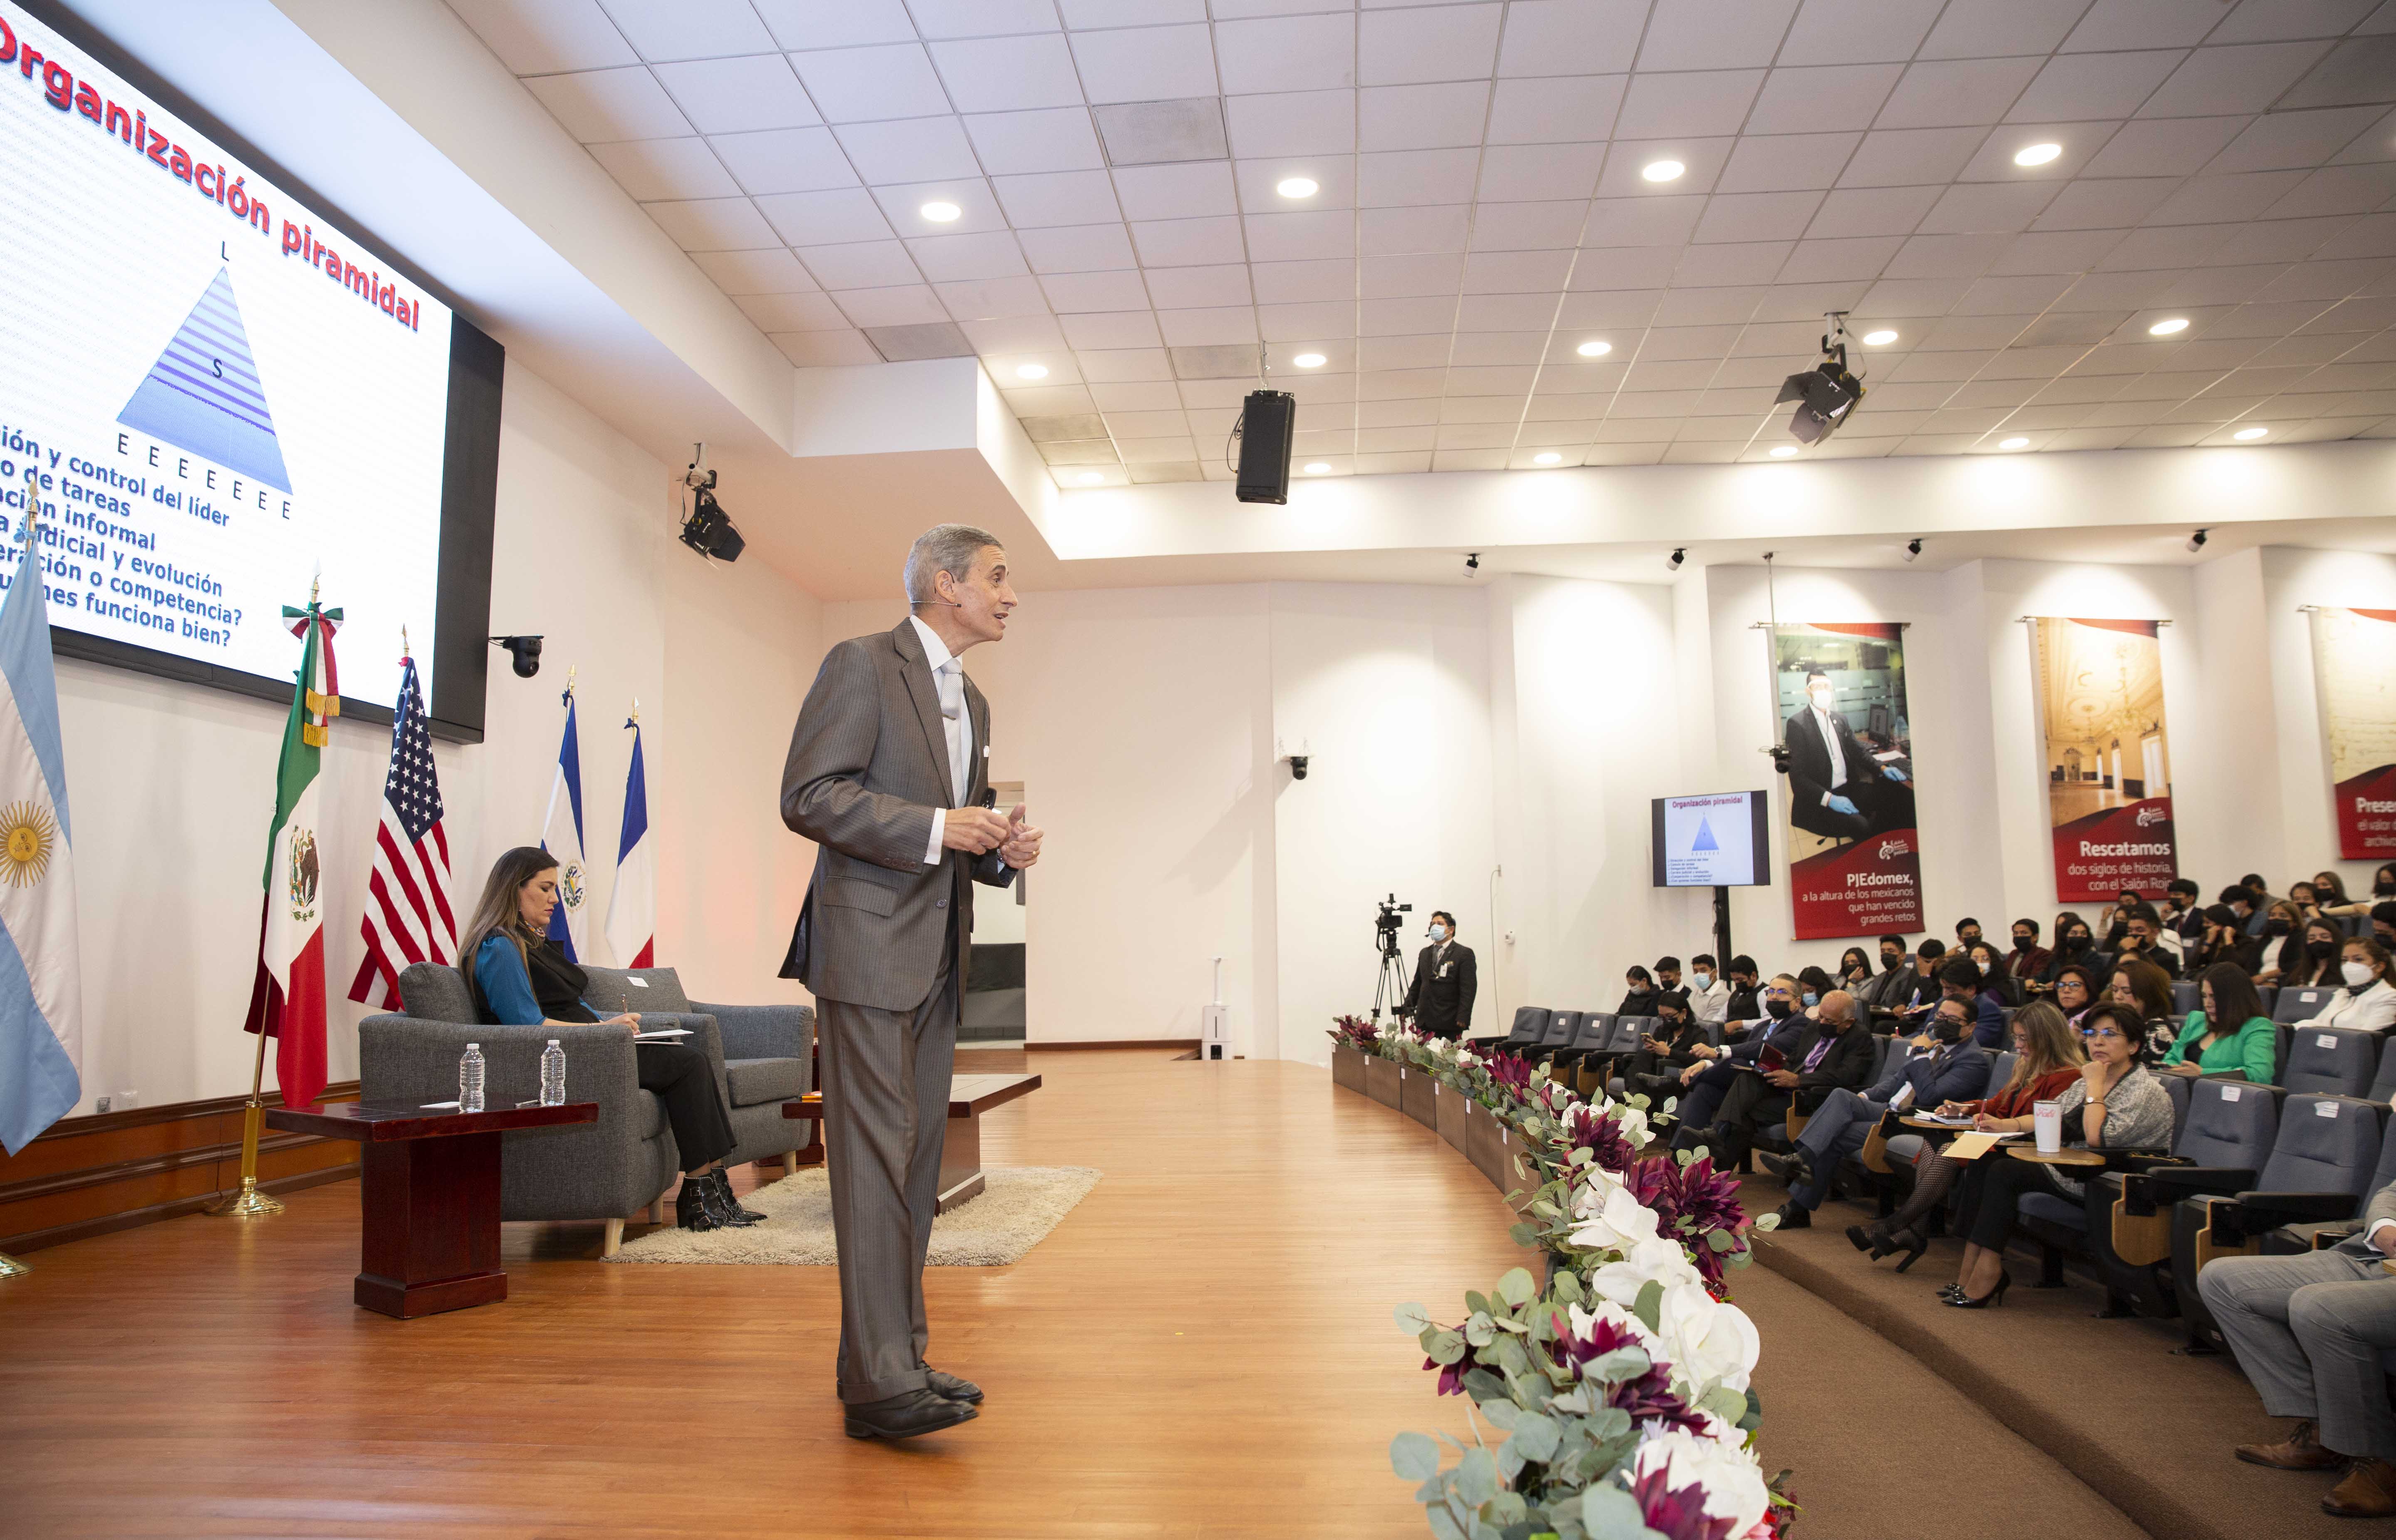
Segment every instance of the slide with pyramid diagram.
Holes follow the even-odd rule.
[[[320,580],[324,601],[345,610],[349,632],[390,641],[341,657],[343,693],[386,703],[397,693],[399,631],[407,627],[419,668],[433,675],[450,398],[451,312],[322,210],[310,207],[51,27],[10,7],[13,35],[59,72],[0,69],[0,586],[14,582],[24,560],[29,474],[46,599],[53,626],[287,685],[294,652],[280,615]]]
[[[1753,791],[1657,799],[1655,862],[1661,886],[1740,886],[1757,883],[1756,803],[1762,794]]]

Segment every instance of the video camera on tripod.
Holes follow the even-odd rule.
[[[1379,968],[1372,1017],[1377,1024],[1386,1005],[1394,1015],[1403,1011],[1408,987],[1397,936],[1404,923],[1399,916],[1411,913],[1413,905],[1396,903],[1393,892],[1379,903],[1375,926]]]

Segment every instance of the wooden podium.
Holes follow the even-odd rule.
[[[515,1130],[596,1122],[599,1104],[589,1102],[502,1109],[470,1114],[407,1104],[353,1103],[269,1109],[265,1122],[279,1129],[362,1143],[362,1269],[355,1280],[354,1299],[360,1307],[403,1320],[497,1302],[507,1297],[507,1276],[499,1265],[501,1134]]]

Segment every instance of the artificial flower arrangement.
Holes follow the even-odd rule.
[[[1520,1136],[1524,1170],[1535,1181],[1513,1237],[1547,1259],[1544,1290],[1521,1268],[1507,1273],[1493,1298],[1468,1292],[1464,1323],[1442,1327],[1418,1304],[1399,1307],[1397,1321],[1418,1337],[1442,1393],[1467,1396],[1472,1444],[1405,1432],[1391,1443],[1392,1468],[1415,1482],[1433,1535],[1458,1540],[1769,1540],[1783,1534],[1793,1513],[1785,1471],[1767,1482],[1752,1448],[1762,1410],[1748,1382],[1761,1348],[1753,1324],[1727,1297],[1726,1270],[1750,1262],[1750,1224],[1737,1203],[1737,1180],[1702,1153],[1654,1150],[1646,1097],[1586,1103],[1528,1061],[1500,1051],[1461,1068],[1465,1049],[1421,1048],[1383,1031],[1378,1051],[1408,1063],[1428,1050],[1432,1071],[1503,1117]],[[1442,1442],[1458,1454],[1458,1464],[1443,1467]]]

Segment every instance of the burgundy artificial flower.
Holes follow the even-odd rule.
[[[1651,1361],[1649,1368],[1638,1376],[1606,1386],[1600,1403],[1628,1412],[1634,1425],[1656,1421],[1694,1433],[1703,1433],[1706,1424],[1673,1389],[1669,1369]],[[1601,1316],[1593,1319],[1588,1336],[1574,1334],[1566,1313],[1560,1311],[1555,1314],[1554,1357],[1559,1364],[1569,1369],[1580,1380],[1585,1364],[1620,1348],[1634,1347],[1652,1351],[1647,1342],[1620,1323]]]
[[[1667,1540],[1733,1540],[1734,1518],[1715,1518],[1705,1511],[1703,1488],[1696,1483],[1675,1491],[1668,1488],[1669,1470],[1659,1467],[1632,1481],[1630,1494],[1640,1504],[1646,1525]]]
[[[1591,1108],[1574,1121],[1572,1148],[1591,1149],[1596,1164],[1606,1171],[1618,1174],[1629,1170],[1636,1161],[1636,1154],[1617,1119]]]
[[[1715,1252],[1705,1237],[1716,1229],[1737,1236],[1750,1224],[1738,1201],[1738,1184],[1736,1175],[1715,1171],[1710,1154],[1681,1167],[1671,1156],[1658,1156],[1637,1162],[1622,1178],[1635,1199],[1658,1215],[1658,1230],[1682,1241],[1710,1290],[1722,1280],[1725,1254]]]

